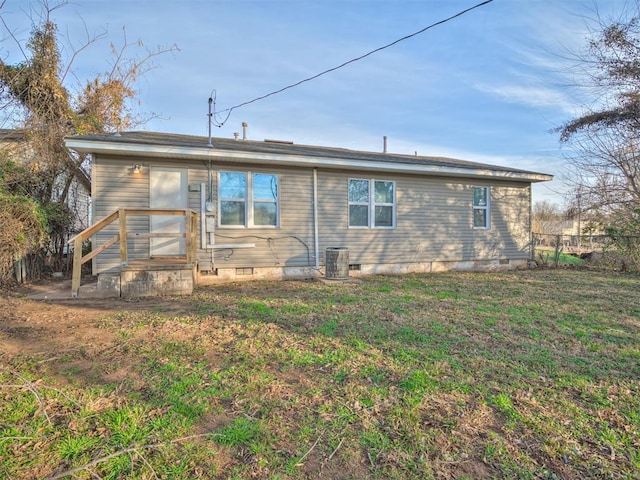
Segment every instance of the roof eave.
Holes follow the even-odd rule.
[[[134,143],[85,140],[71,137],[65,139],[65,147],[83,154],[128,155],[153,158],[174,158],[196,160],[226,160],[238,163],[267,163],[276,166],[317,167],[339,169],[352,169],[392,173],[400,173],[479,178],[495,178],[523,182],[540,182],[553,180],[552,175],[529,172],[494,170],[486,168],[469,168],[389,162],[374,162],[363,160],[304,156],[305,155],[261,153],[218,149],[206,146],[200,147],[145,145]]]

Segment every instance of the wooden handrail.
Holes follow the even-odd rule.
[[[168,237],[173,238],[186,238],[185,256],[187,263],[192,263],[196,257],[197,225],[197,213],[189,209],[138,209],[121,209],[112,213],[72,238],[66,243],[74,245],[72,284],[72,297],[77,297],[81,280],[81,268],[83,264],[95,257],[116,243],[120,242],[120,258],[122,266],[127,264],[128,260],[127,238],[133,237],[146,238]],[[128,233],[126,224],[127,216],[138,216],[144,215],[148,216],[157,215],[170,216],[185,216],[185,234],[169,233]],[[81,254],[83,242],[115,221],[119,219],[119,233],[109,239],[101,246],[85,255]]]
[[[82,237],[82,242],[110,224],[118,218],[119,211],[116,211],[111,214],[98,222],[92,226],[89,227],[74,237],[67,241],[68,244],[74,243],[78,238]]]

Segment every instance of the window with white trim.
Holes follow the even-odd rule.
[[[349,227],[356,228],[395,228],[395,182],[382,180],[368,179],[349,179],[348,192],[349,214]]]
[[[251,179],[252,194],[253,226],[278,226],[278,179],[277,175],[269,174],[253,173]]]
[[[490,214],[489,205],[489,187],[481,187],[473,186],[473,228],[485,229],[489,228],[489,212]]]
[[[219,176],[219,225],[233,227],[278,227],[279,217],[278,175],[261,173],[220,171]]]

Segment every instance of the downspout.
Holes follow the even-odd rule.
[[[202,234],[202,249],[211,249],[210,256],[210,260],[213,270],[215,264],[214,251],[215,237],[213,228],[208,225],[209,222],[213,223],[215,218],[212,214],[215,210],[213,199],[212,161],[209,159],[207,167],[207,177],[206,200],[204,200],[205,195],[201,193],[202,210],[201,212],[203,225],[201,230]],[[201,191],[204,191],[205,187],[205,183],[201,183]]]
[[[94,206],[94,200],[96,197],[96,182],[98,177],[95,172],[101,168],[101,166],[97,160],[97,155],[91,153],[92,177],[90,195],[91,195],[90,212],[90,225],[94,225],[96,222],[96,216]],[[97,275],[97,254],[91,261],[92,275]],[[90,239],[92,246],[97,246],[97,238],[94,234]]]
[[[529,258],[531,261],[535,260],[535,243],[536,241],[533,230],[533,210],[532,189],[532,185],[530,182],[529,187],[529,218],[528,222],[529,230],[530,249]]]
[[[318,272],[320,268],[319,236],[318,217],[318,205],[317,182],[317,168],[313,168],[313,211],[314,233],[314,239],[315,261],[315,268]]]
[[[206,204],[207,200],[206,197],[206,185],[204,182],[200,184],[200,235],[201,243],[200,247],[202,250],[206,250],[208,241],[207,237],[206,226]]]

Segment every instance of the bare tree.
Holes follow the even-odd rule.
[[[640,0],[628,4],[618,20],[606,20],[598,16],[598,24],[592,32],[584,53],[576,56],[587,85],[592,91],[592,105],[585,107],[585,113],[561,126],[558,130],[561,141],[570,146],[568,182],[573,192],[570,199],[570,209],[578,215],[588,211],[593,225],[598,224],[615,239],[620,239],[619,250],[633,251],[628,248],[631,236],[640,235]]]
[[[588,210],[598,214],[603,222],[608,218],[617,223],[628,223],[634,218],[640,205],[640,133],[623,126],[612,125],[604,129],[594,130],[588,126],[572,139],[573,154],[567,158],[571,166],[571,175],[566,179],[573,187],[573,207],[582,211]]]
[[[561,225],[564,219],[560,208],[557,204],[553,203],[548,200],[544,200],[533,203],[533,212],[532,228],[535,233],[546,234],[556,234],[560,233]]]
[[[34,27],[29,39],[23,46],[11,30],[2,15],[5,0],[0,3],[0,21],[8,30],[14,46],[21,54],[23,61],[10,65],[0,58],[0,113],[8,116],[11,124],[24,128],[29,155],[18,158],[7,158],[11,162],[23,164],[28,173],[22,184],[22,193],[37,201],[47,215],[48,227],[58,259],[62,258],[64,240],[70,227],[74,223],[73,212],[69,210],[67,201],[73,182],[78,182],[90,191],[89,161],[85,158],[74,157],[63,147],[63,138],[68,135],[112,132],[131,128],[145,121],[135,114],[132,104],[137,94],[135,87],[137,80],[154,67],[153,61],[158,55],[178,51],[176,46],[147,50],[140,41],[134,42],[129,41],[123,28],[121,45],[111,45],[111,59],[105,72],[74,85],[70,84],[73,61],[89,46],[106,38],[106,33],[91,36],[87,33],[85,42],[73,51],[66,62],[61,58],[60,49],[61,40],[56,23],[52,19],[53,12],[67,4],[63,1],[52,4],[44,0],[40,3],[42,11],[37,21],[32,20]]]

